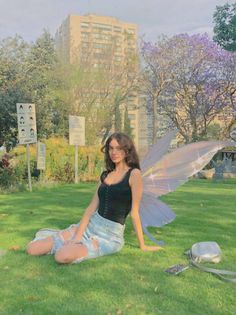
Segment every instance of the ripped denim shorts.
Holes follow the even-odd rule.
[[[83,260],[111,254],[120,251],[124,244],[124,233],[125,225],[106,219],[99,215],[97,211],[96,211],[91,218],[83,235],[81,242],[86,246],[88,250],[88,254],[85,258],[79,259],[72,263],[78,263]],[[63,243],[58,232],[52,236],[54,240],[54,244],[50,254],[55,254],[63,245]],[[94,246],[93,240],[97,240],[99,246]],[[67,230],[75,226],[79,226],[79,223],[70,226]]]

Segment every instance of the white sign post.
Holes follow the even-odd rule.
[[[44,143],[40,142],[38,142],[37,145],[37,169],[39,170],[43,170],[41,171],[45,170],[46,166],[46,145]]]
[[[71,145],[75,145],[75,183],[78,183],[78,147],[79,145],[84,146],[85,144],[85,118],[80,116],[74,116],[70,115],[69,118],[69,144]]]
[[[36,143],[37,141],[36,117],[35,112],[35,104],[22,103],[18,103],[16,104],[17,110],[18,132],[19,143],[22,144],[26,144],[27,148],[27,154],[28,174],[29,190],[32,191],[31,177],[30,166],[30,153],[29,144],[32,143]]]

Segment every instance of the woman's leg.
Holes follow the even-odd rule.
[[[56,252],[55,256],[55,260],[59,263],[64,264],[68,264],[73,262],[77,260],[81,260],[81,261],[87,258],[88,258],[89,250],[85,244],[81,243],[76,243],[72,241],[65,245],[59,250]],[[95,239],[91,238],[91,246],[93,246],[93,250],[98,250],[98,245],[99,247],[98,241]]]
[[[50,236],[48,237],[40,240],[36,240],[34,241],[29,243],[26,250],[29,255],[33,255],[35,256],[48,254],[52,249],[53,248],[54,240],[52,236]],[[64,230],[58,233],[60,238],[61,239],[63,243],[67,241],[73,237],[77,228],[76,226],[72,226],[71,228]]]
[[[51,235],[48,237],[44,239],[38,240],[32,241],[34,242],[29,243],[26,250],[29,255],[37,256],[40,255],[44,255],[50,252],[53,246],[54,241]]]

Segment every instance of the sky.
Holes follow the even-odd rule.
[[[29,42],[34,41],[42,34],[43,29],[48,29],[53,36],[64,19],[70,14],[75,14],[82,15],[90,13],[101,15],[113,16],[123,21],[138,24],[140,37],[153,41],[163,34],[170,36],[181,33],[186,33],[190,34],[207,32],[211,37],[213,34],[213,13],[217,5],[223,5],[227,2],[231,4],[236,2],[236,0],[76,0],[0,0],[0,39],[17,34],[23,37],[23,39]]]

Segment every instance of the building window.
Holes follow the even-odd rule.
[[[83,22],[80,23],[81,28],[89,28],[89,23]]]
[[[128,34],[135,34],[135,30],[133,29],[128,29],[126,30]]]
[[[122,32],[122,28],[121,27],[113,26],[113,31],[116,32]]]
[[[83,32],[81,32],[81,36],[83,39],[87,39],[89,37],[89,33]]]
[[[134,114],[128,114],[129,119],[133,121],[136,119],[136,115]]]
[[[94,43],[93,46],[93,48],[100,49],[110,49],[111,48],[111,44],[101,43]]]
[[[83,47],[87,47],[85,48],[89,47],[89,42],[81,42],[81,46]]]
[[[111,39],[111,35],[107,35],[98,33],[93,33],[94,40],[95,39],[100,40],[104,40],[109,41]]]
[[[102,60],[107,59],[107,55],[103,53],[94,53],[93,56],[95,59],[104,59]]]
[[[110,31],[112,30],[112,26],[111,25],[96,23],[94,23],[92,24],[93,28],[106,31]]]
[[[136,95],[129,95],[128,97],[128,101],[134,101],[136,99]]]
[[[126,50],[125,48],[125,53],[128,54],[134,54],[135,53],[135,49],[133,48],[127,48]]]
[[[137,109],[137,105],[133,104],[129,104],[128,107],[129,110],[136,110]]]
[[[118,62],[122,61],[122,57],[120,56],[114,56],[114,60]]]

